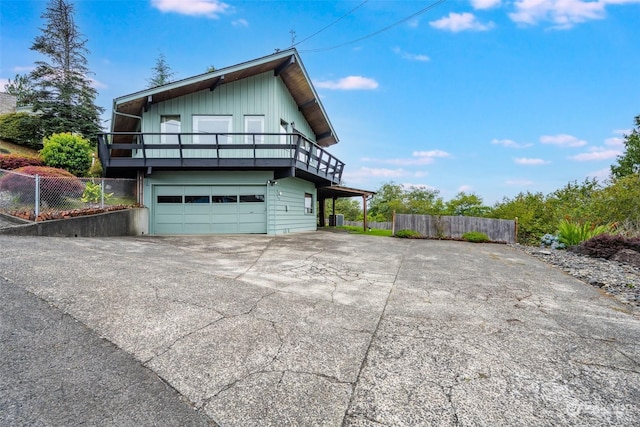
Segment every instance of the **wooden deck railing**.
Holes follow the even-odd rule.
[[[293,167],[336,184],[340,183],[344,166],[342,162],[323,148],[299,134],[263,133],[259,134],[237,133],[214,134],[210,133],[156,133],[119,132],[99,134],[99,156],[104,168],[141,168],[156,167],[185,168],[284,168]]]

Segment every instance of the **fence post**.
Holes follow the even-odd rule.
[[[40,203],[40,176],[36,174],[35,179],[35,207],[34,211],[35,215],[35,221],[37,221],[40,211],[39,207]]]
[[[104,178],[102,178],[101,181],[101,203],[100,207],[103,208],[104,208]]]
[[[394,209],[392,212],[392,236],[395,236],[395,226],[396,216],[396,212]]]

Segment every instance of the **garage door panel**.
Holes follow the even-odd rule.
[[[182,224],[168,223],[157,223],[155,227],[155,234],[183,234]]]
[[[182,195],[183,193],[184,187],[182,186],[174,186],[164,185],[162,186],[155,186],[155,191],[156,195]]]
[[[212,226],[212,233],[217,234],[232,234],[247,233],[243,230],[241,233],[237,223],[231,223],[227,224],[221,223],[213,223]]]
[[[185,204],[184,209],[184,214],[186,215],[203,214],[210,216],[211,212],[211,208],[208,204],[202,205],[193,205]]]
[[[265,201],[266,187],[262,186],[188,186],[163,185],[154,187],[154,234],[201,234],[224,233],[267,233],[266,216],[266,205]]]
[[[211,224],[207,222],[208,223],[185,223],[182,231],[186,234],[211,234]]]

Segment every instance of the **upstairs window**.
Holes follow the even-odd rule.
[[[193,142],[196,144],[216,144],[216,135],[203,135],[206,134],[225,134],[223,135],[219,135],[217,141],[221,144],[228,144],[232,143],[232,137],[228,134],[232,132],[232,116],[228,115],[193,115],[193,131],[194,135]]]
[[[255,143],[264,143],[264,127],[265,125],[264,116],[256,115],[244,115],[245,133],[250,135],[245,135],[245,143],[249,144],[253,144],[255,139]]]
[[[178,135],[181,131],[181,120],[179,115],[162,115],[160,121],[161,143],[166,144],[178,144]]]

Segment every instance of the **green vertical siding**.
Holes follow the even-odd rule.
[[[284,119],[288,123],[294,122],[296,128],[311,140],[315,140],[315,136],[288,90],[280,78],[274,76],[272,72],[267,72],[262,74],[219,86],[214,91],[206,90],[161,102],[151,104],[147,112],[143,113],[141,132],[160,132],[160,117],[164,115],[179,115],[181,119],[181,132],[192,133],[192,115],[231,115],[233,119],[232,132],[244,133],[244,115],[265,115],[265,133],[280,133],[280,121]],[[152,141],[146,142],[160,143],[160,137],[153,137]],[[186,144],[191,143],[190,138],[186,137],[181,141]],[[279,138],[274,136],[272,141],[264,141],[271,143],[277,143]],[[236,143],[242,143],[244,138],[238,137]]]
[[[315,208],[316,194],[316,190],[314,184],[298,178],[286,178],[278,180],[276,185],[267,187],[267,192],[269,199],[267,223],[269,234],[283,234],[306,231],[315,231],[317,228],[317,212],[306,214],[304,208],[304,203],[305,193],[312,194]]]

